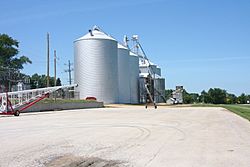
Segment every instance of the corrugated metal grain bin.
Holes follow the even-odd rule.
[[[74,41],[74,77],[75,83],[79,85],[75,90],[80,92],[80,98],[85,98],[91,96],[96,97],[98,101],[102,101],[105,103],[118,103],[118,83],[117,46],[117,41],[103,32],[98,29],[99,28],[95,28],[84,36]]]
[[[130,53],[129,63],[130,75],[130,100],[131,104],[135,104],[139,103],[139,59],[137,55],[131,52]]]
[[[140,75],[139,80],[139,102],[141,103],[145,103],[146,101],[146,94],[145,81],[145,77],[141,77]]]
[[[156,71],[157,67],[156,69],[157,66],[154,64],[152,63],[149,65],[153,73],[156,74],[157,70]]]
[[[161,69],[158,65],[156,68],[156,74],[160,76],[161,76]]]
[[[129,52],[128,48],[118,43],[118,82],[119,98],[119,103],[130,103],[130,78],[129,61]]]
[[[165,101],[164,100],[162,96],[165,96],[165,79],[163,78],[155,78],[154,81],[154,87],[156,91],[155,92],[155,100],[157,103],[161,103]]]

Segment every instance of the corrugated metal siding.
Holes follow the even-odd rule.
[[[125,47],[119,47],[119,43],[118,46],[118,81],[119,99],[119,103],[130,103],[130,72],[128,66],[129,68],[129,50],[124,48]]]
[[[143,77],[139,77],[139,102],[142,103],[146,103],[146,93],[145,82],[145,78]]]
[[[153,73],[156,74],[156,65],[152,65],[154,64],[150,65],[150,67]]]
[[[158,67],[156,69],[156,74],[160,76],[161,76],[161,69],[162,68]]]
[[[140,73],[149,73],[149,69],[148,66],[141,66],[139,67]]]
[[[129,64],[130,62],[129,66],[130,72],[130,98],[131,96],[130,101],[133,104],[137,104],[139,101],[139,58],[130,53]]]
[[[75,41],[74,46],[74,73],[75,83],[79,85],[75,90],[80,92],[80,98],[85,98],[89,96],[93,96],[97,98],[98,101],[102,101],[106,103],[118,103],[118,81],[117,48],[117,42],[113,40],[103,39],[83,39]]]
[[[164,96],[165,94],[165,79],[163,78],[156,78],[154,81],[154,87],[160,94]],[[155,100],[157,103],[161,103],[165,101],[164,100],[158,93],[156,93],[157,95],[155,96]]]

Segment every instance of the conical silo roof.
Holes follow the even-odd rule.
[[[138,57],[138,55],[133,52],[129,51],[131,52],[129,52],[130,56],[133,56]]]
[[[120,49],[124,49],[128,50],[128,48],[123,45],[119,43],[118,42],[118,46],[116,46]]]
[[[75,40],[77,41],[81,40],[96,39],[101,39],[112,40],[116,41],[116,40],[101,30],[98,26],[94,26],[91,31],[90,29],[89,32],[90,33],[88,33],[82,37],[81,37]]]

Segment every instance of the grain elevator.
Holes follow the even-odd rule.
[[[80,93],[80,98],[84,99],[88,97],[95,97],[98,101],[102,101],[107,104],[112,103],[132,104],[145,103],[147,92],[145,89],[145,80],[149,75],[152,76],[153,82],[152,97],[155,102],[164,102],[164,98],[162,96],[165,90],[165,79],[161,77],[161,68],[149,61],[144,52],[137,38],[133,36],[131,40],[134,44],[131,48],[128,44],[129,39],[125,36],[123,43],[119,42],[114,38],[100,29],[99,27],[95,26],[87,32],[87,34],[79,38],[74,41],[74,82],[79,85],[75,90]]]

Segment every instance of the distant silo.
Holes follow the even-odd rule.
[[[118,86],[119,94],[118,92],[119,98],[119,103],[130,103],[130,79],[129,62],[129,52],[128,48],[118,43]]]
[[[139,101],[139,59],[137,55],[131,52],[130,53],[129,63],[130,77],[130,102],[133,104],[137,104]]]
[[[100,101],[107,103],[114,103],[118,102],[118,77],[117,54],[117,41],[111,37],[107,35],[96,27],[94,29],[84,36],[74,41],[74,75],[75,83],[79,85],[75,90],[80,92],[80,98],[85,98],[90,96],[95,97]]]

